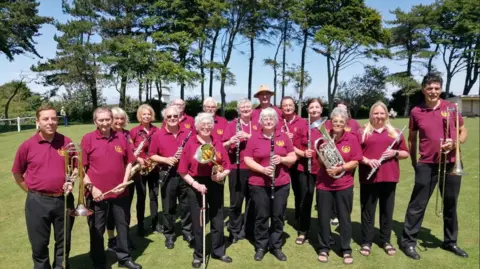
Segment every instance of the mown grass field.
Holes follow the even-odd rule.
[[[406,209],[413,186],[414,175],[409,160],[401,161],[401,180],[397,188],[392,244],[398,249],[396,257],[389,257],[378,246],[374,244],[370,258],[359,255],[360,224],[359,183],[355,185],[354,207],[352,215],[353,229],[353,239],[352,243],[354,262],[349,268],[479,268],[479,118],[465,120],[469,134],[468,142],[462,146],[464,169],[468,174],[463,177],[458,209],[459,229],[459,245],[469,253],[470,257],[466,259],[459,258],[440,248],[443,238],[443,221],[434,214],[435,195],[430,201],[419,237],[419,243],[422,260],[414,262],[399,251],[397,240],[401,234]],[[24,211],[25,194],[13,181],[10,171],[15,153],[19,145],[33,134],[34,130],[27,130],[19,133],[13,132],[0,134],[0,259],[4,268],[32,268],[31,252],[26,230]],[[285,243],[283,249],[288,258],[288,262],[279,262],[269,253],[261,263],[253,260],[254,248],[246,239],[227,247],[227,254],[233,258],[234,262],[228,265],[211,259],[207,268],[317,268],[322,267],[337,268],[344,267],[341,258],[332,252],[329,264],[319,264],[315,248],[316,237],[313,231],[310,235],[311,241],[301,246],[295,245],[296,232],[292,227],[294,202],[293,193],[290,193],[284,237]],[[191,268],[192,251],[180,237],[173,250],[167,250],[164,246],[164,236],[157,234],[150,234],[143,238],[137,237],[135,233],[136,220],[133,212],[132,217],[132,236],[137,248],[133,253],[134,258],[147,269],[154,268]],[[73,268],[91,268],[91,261],[89,255],[89,237],[86,220],[82,218],[77,218],[74,226],[70,261]],[[61,126],[58,131],[78,142],[84,134],[94,129],[94,125],[76,125],[66,128]],[[407,119],[397,119],[392,121],[396,127],[400,128],[407,124]],[[313,210],[313,229],[316,229],[317,212]],[[225,191],[225,208],[229,205],[228,191]],[[52,237],[50,245],[51,257],[54,242]],[[117,264],[113,263],[112,268],[117,268]],[[79,192],[75,191],[75,197]],[[114,261],[113,255],[110,260]],[[132,211],[136,210],[134,205]]]

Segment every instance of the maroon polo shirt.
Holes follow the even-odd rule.
[[[149,156],[158,155],[164,157],[174,157],[178,149],[182,144],[182,143],[186,138],[189,132],[194,130],[188,129],[180,128],[176,135],[170,132],[166,128],[162,128],[153,135],[149,150]],[[159,164],[163,167],[168,167],[168,165],[164,164]],[[191,139],[194,135],[193,133],[189,139]]]
[[[419,151],[420,157],[418,162],[425,163],[439,163],[440,139],[450,138],[454,141],[456,141],[456,111],[449,114],[449,136],[445,137],[447,113],[447,108],[455,108],[454,104],[445,100],[441,99],[440,104],[436,109],[429,108],[424,104],[417,106],[412,109],[410,114],[409,129],[413,131],[418,131],[419,137]],[[453,150],[448,154],[448,162],[455,162],[455,151]],[[464,125],[463,119],[460,113],[459,118],[460,126]]]
[[[188,174],[193,177],[204,177],[211,176],[213,164],[212,163],[202,164],[197,161],[194,157],[196,150],[202,145],[197,136],[193,135],[186,144],[183,150],[182,156],[183,156],[180,160],[178,167],[177,172],[181,174]],[[228,170],[230,166],[230,162],[223,144],[220,140],[214,140],[212,136],[212,143],[216,151],[216,162],[222,166],[226,170]]]
[[[259,104],[254,110],[253,108],[252,115],[252,121],[255,123],[259,123],[259,117],[262,110],[261,106]],[[274,109],[277,113],[277,114],[279,121],[282,117],[282,111],[277,107],[270,104],[270,107]]]
[[[112,130],[110,137],[104,137],[97,128],[95,131],[88,133],[83,137],[81,142],[82,150],[82,160],[86,168],[86,173],[89,177],[93,185],[103,193],[112,189],[123,182],[125,174],[125,166],[135,160],[131,146],[125,138],[123,134]],[[118,195],[113,193],[106,196],[105,199],[113,198],[128,195],[128,187],[124,192]]]
[[[370,166],[363,164],[359,164],[359,175],[360,183],[365,184],[385,182],[393,182],[398,183],[400,175],[399,160],[395,157],[381,163],[382,164],[368,181],[366,178],[372,169]],[[371,135],[365,136],[365,140],[361,144],[363,156],[369,159],[380,159],[383,153],[392,143],[395,139],[392,134],[389,133],[385,127],[380,133],[374,130]],[[392,150],[408,151],[403,134],[401,134],[401,139],[393,146]],[[361,133],[359,140],[362,141]],[[401,130],[396,130],[397,134]]]
[[[334,179],[327,174],[325,167],[321,166],[319,172],[317,176],[316,187],[318,189],[330,191],[337,191],[346,189],[353,186],[354,183],[353,172],[352,170],[346,171],[342,177],[338,179]],[[345,163],[352,161],[361,161],[363,157],[362,152],[357,136],[349,132],[344,132],[343,136],[338,140],[335,143],[337,149],[340,153]]]
[[[300,117],[294,113],[292,120],[288,121],[287,119],[286,124],[290,133],[294,134],[302,128],[304,128],[308,124],[306,120]],[[276,129],[282,131],[282,132],[286,132],[285,122],[283,117],[282,117],[278,119],[280,120],[277,124]]]
[[[361,127],[358,122],[354,119],[349,119],[347,122],[346,127],[343,129],[347,132],[351,132],[350,133],[356,134]],[[332,131],[333,125],[331,119],[330,119],[325,122],[325,128],[330,131],[331,129]]]
[[[34,191],[50,193],[56,193],[63,192],[63,186],[65,182],[65,159],[64,157],[66,145],[72,141],[69,138],[59,133],[55,133],[53,140],[49,142],[43,139],[38,132],[21,144],[17,151],[11,172],[16,173],[24,174],[25,182],[28,189]]]
[[[293,143],[295,147],[303,151],[307,150],[308,146],[308,129],[309,127],[307,123],[302,127],[304,128],[299,128],[295,134],[294,133],[294,138]],[[319,164],[317,160],[316,161],[317,155],[314,145],[315,141],[323,136],[318,129],[314,128],[315,129],[311,129],[311,135],[310,139],[311,143],[311,149],[313,150],[313,154],[311,160],[311,174],[317,175],[319,171]],[[300,157],[299,158],[297,170],[302,172],[306,172],[308,168],[308,158]]]
[[[194,118],[186,114],[185,113],[183,117],[179,119],[179,124],[182,128],[195,130],[194,122]],[[166,123],[165,121],[166,119],[162,122],[162,126],[160,127],[164,128]]]
[[[270,139],[265,137],[262,132],[255,132],[247,143],[244,153],[244,157],[250,157],[260,165],[266,167],[270,165],[270,157],[271,143]],[[294,151],[293,144],[285,133],[276,131],[274,135],[274,154],[283,157],[287,156],[287,154]],[[289,168],[283,164],[276,165],[275,178],[275,186],[282,186],[290,183],[291,179],[289,173]],[[271,185],[271,177],[258,172],[251,171],[248,181],[250,185],[259,186],[264,186],[266,187]]]
[[[216,115],[214,117],[214,126],[212,132],[212,137],[216,140],[222,141],[223,135],[228,124],[228,121],[224,118],[220,116]]]
[[[147,133],[147,140],[144,144],[142,149],[137,157],[141,157],[141,158],[145,159],[148,157],[149,147],[151,140],[151,139],[155,133],[160,129],[153,125],[152,124],[150,129]],[[130,136],[133,142],[134,147],[134,151],[144,139],[143,136],[139,135],[140,130],[141,131],[146,131],[143,127],[142,125],[138,125],[130,130]]]
[[[237,118],[228,123],[226,127],[225,132],[222,138],[222,142],[226,142],[236,134]],[[230,145],[230,146],[227,150],[231,165],[230,169],[237,169],[236,158],[236,154],[237,148],[235,143]],[[244,162],[244,151],[246,147],[247,140],[242,138],[240,141],[240,145],[239,147],[240,153],[239,157],[240,163],[240,169],[248,169]],[[259,125],[251,121],[247,124],[241,123],[241,130],[246,133],[251,134],[254,132],[259,130]]]

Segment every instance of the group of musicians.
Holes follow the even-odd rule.
[[[429,199],[437,183],[443,188],[444,249],[462,257],[468,256],[457,244],[458,231],[457,206],[461,177],[439,170],[441,151],[447,152],[445,170],[451,170],[455,162],[455,146],[466,141],[467,133],[461,115],[457,123],[453,104],[440,98],[442,90],[442,78],[434,74],[424,76],[422,85],[425,102],[413,108],[410,115],[408,145],[400,130],[393,127],[385,104],[377,102],[370,108],[369,121],[363,128],[351,117],[344,103],[337,104],[327,121],[321,123],[326,131],[311,126],[322,120],[322,101],[316,97],[307,102],[308,121],[295,114],[294,100],[290,97],[283,97],[279,110],[269,102],[274,92],[262,85],[255,96],[261,103],[254,109],[249,99],[240,100],[237,105],[238,117],[230,122],[216,115],[217,103],[212,97],[203,102],[204,111],[193,118],[185,114],[185,102],[178,98],[162,111],[163,122],[161,127],[154,126],[155,112],[149,105],[141,105],[136,113],[139,125],[127,131],[128,116],[121,108],[97,108],[92,115],[96,129],[81,139],[81,157],[85,170],[84,182],[87,208],[93,212],[87,217],[90,236],[90,254],[94,268],[105,268],[104,233],[108,234],[108,248],[116,253],[119,266],[129,268],[143,268],[131,258],[130,252],[135,248],[129,235],[131,202],[136,189],[137,235],[144,236],[145,200],[148,186],[152,232],[164,233],[166,249],[173,249],[176,239],[174,228],[178,208],[180,213],[183,238],[194,249],[192,267],[197,269],[204,263],[201,212],[206,202],[211,228],[211,257],[227,263],[233,262],[227,254],[224,233],[224,183],[228,175],[230,200],[227,229],[232,244],[247,237],[254,241],[254,259],[260,262],[268,251],[281,261],[288,260],[282,250],[285,213],[291,185],[295,198],[296,244],[303,245],[309,236],[313,198],[316,191],[316,209],[318,213],[318,262],[327,263],[332,244],[339,243],[344,264],[353,264],[351,243],[352,235],[351,215],[353,203],[354,173],[359,173],[362,232],[360,254],[368,257],[372,249],[376,206],[379,202],[380,220],[380,244],[387,255],[392,256],[397,252],[390,242],[392,228],[396,186],[400,178],[399,160],[410,158],[415,171],[415,183],[406,214],[400,247],[408,257],[418,260],[421,256],[414,250]],[[31,244],[34,268],[67,268],[74,217],[64,217],[64,206],[73,209],[73,185],[78,183],[74,176],[66,176],[64,161],[69,138],[57,132],[58,120],[55,108],[43,105],[36,112],[38,132],[22,144],[17,151],[12,170],[15,181],[27,193],[25,212],[28,236]],[[202,162],[196,156],[204,144],[213,148],[214,162]],[[53,265],[49,260],[48,246],[52,224],[54,229],[55,247]],[[334,242],[330,224],[339,225],[340,242]],[[162,198],[163,218],[159,219],[158,196]],[[323,152],[316,149],[328,146],[328,140],[333,144],[333,150]],[[342,159],[341,165],[332,166],[328,158]],[[134,171],[133,164],[140,165],[142,173]],[[417,160],[417,140],[421,157]]]

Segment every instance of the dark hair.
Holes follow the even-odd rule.
[[[285,96],[281,99],[280,103],[280,107],[281,105],[282,107],[283,101],[288,100],[292,100],[292,101],[294,104],[295,107],[295,100],[291,97],[289,96]]]
[[[310,105],[311,104],[315,102],[319,102],[317,103],[321,104],[319,105],[323,107],[323,103],[321,99],[319,98],[310,98],[307,102],[307,109]]]
[[[341,104],[345,105],[348,109],[349,105],[346,101],[338,99],[337,98],[334,102],[334,107],[336,107]]]
[[[422,89],[426,87],[428,85],[432,83],[439,83],[441,88],[443,84],[443,80],[440,74],[438,73],[428,73],[428,74],[424,76],[421,86],[422,86]]]
[[[40,112],[50,110],[54,110],[56,112],[55,108],[53,106],[49,105],[41,105],[36,111],[36,119],[39,120]]]

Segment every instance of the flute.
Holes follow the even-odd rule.
[[[270,158],[271,163],[270,164],[273,168],[273,170],[271,178],[271,197],[272,201],[274,199],[275,183],[275,174],[276,166],[274,163],[273,165],[274,147],[274,136],[272,133],[272,137],[270,139],[271,143]]]
[[[401,131],[400,131],[398,135],[392,143],[385,151],[391,150],[395,144],[399,141],[400,141],[401,137],[401,136],[403,132],[407,126],[406,124]],[[375,168],[373,168],[370,172],[367,177],[367,180],[369,180],[373,174],[377,171],[379,167]],[[380,164],[386,159],[382,156],[378,161],[380,162]]]
[[[239,157],[240,151],[240,139],[236,144],[236,164],[238,165],[240,162],[240,155]],[[240,113],[238,113],[238,116],[236,128],[236,134],[238,134],[241,130]]]
[[[311,119],[310,118],[310,114],[308,114],[308,124],[307,141],[307,146],[309,151],[311,148],[311,132],[310,123]],[[311,158],[308,158],[307,163],[308,161],[308,165],[307,167],[308,173],[311,173],[312,162]]]

